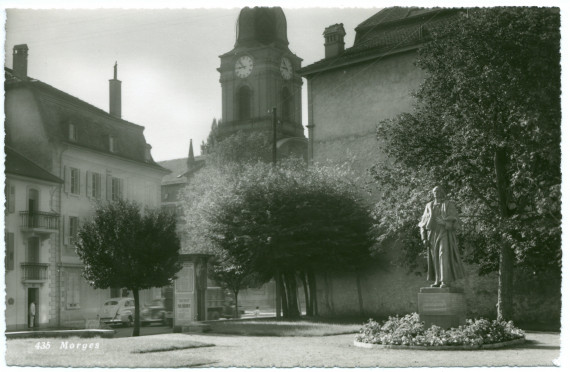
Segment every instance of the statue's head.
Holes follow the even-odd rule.
[[[446,193],[444,188],[443,187],[438,185],[439,186],[434,187],[434,188],[432,191],[433,194],[435,198],[439,199],[443,199],[446,197]]]

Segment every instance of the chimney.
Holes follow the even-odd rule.
[[[118,117],[116,118],[121,118],[121,81],[117,79],[117,61],[114,66],[114,75],[113,79],[109,80],[110,104],[109,113],[113,116]]]
[[[28,52],[28,46],[25,44],[21,44],[19,45],[15,45],[13,49],[13,71],[14,75],[20,78],[27,78]]]
[[[344,52],[344,37],[346,34],[342,23],[338,24],[332,25],[326,28],[323,34],[325,39],[325,59],[338,56]]]
[[[192,167],[195,161],[194,154],[192,139],[190,139],[189,151],[187,161],[187,170],[190,170]]]

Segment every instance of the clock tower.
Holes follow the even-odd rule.
[[[246,7],[241,10],[236,25],[236,42],[232,50],[220,56],[221,64],[219,68],[222,91],[222,121],[218,128],[220,137],[223,138],[238,131],[272,131],[272,108],[276,108],[278,121],[277,130],[278,146],[288,143],[289,151],[300,146],[306,148],[306,141],[301,121],[301,93],[302,79],[298,73],[302,60],[288,49],[286,17],[280,7]]]

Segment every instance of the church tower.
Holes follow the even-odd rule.
[[[219,68],[222,91],[222,121],[218,128],[220,137],[225,137],[240,130],[247,131],[272,131],[272,107],[277,108],[277,139],[289,138],[304,139],[301,115],[301,92],[302,80],[298,72],[301,67],[301,59],[289,50],[288,45],[286,19],[282,9],[278,7],[246,7],[241,10],[236,25],[236,42],[232,50],[220,56],[221,64]]]

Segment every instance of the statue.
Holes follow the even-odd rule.
[[[446,198],[446,193],[442,187],[437,186],[433,189],[434,201],[429,202],[426,206],[424,213],[419,224],[421,237],[422,241],[427,249],[428,271],[428,281],[435,281],[430,287],[436,287],[445,288],[450,286],[450,283],[465,276],[458,248],[456,232],[455,230],[460,222],[458,218],[458,213],[454,203]]]

